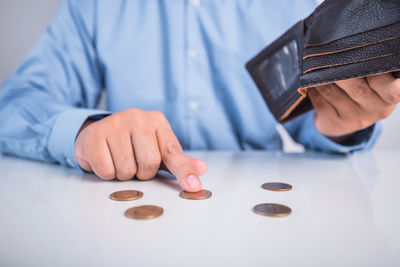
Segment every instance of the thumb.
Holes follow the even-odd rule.
[[[200,176],[204,175],[207,172],[208,168],[207,163],[199,159],[194,158],[190,157],[188,157],[190,163],[196,172],[197,175]]]

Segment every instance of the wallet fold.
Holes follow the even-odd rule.
[[[312,109],[312,105],[307,96],[307,88],[352,78],[364,77],[381,73],[400,71],[400,0],[326,0],[306,19],[299,22],[247,63],[246,67],[256,84],[268,107],[279,122],[285,122]]]

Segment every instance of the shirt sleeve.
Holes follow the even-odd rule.
[[[77,166],[73,149],[76,135],[82,124],[89,116],[105,112],[94,108],[99,100],[100,92],[103,87],[102,82],[101,67],[96,57],[93,20],[95,12],[89,1],[79,1],[79,8],[71,1],[63,1],[51,26],[46,29],[21,65],[9,79],[3,85],[0,98],[0,152],[48,162],[57,162],[64,165]]]
[[[319,132],[314,125],[313,118],[314,111],[310,111],[304,115],[297,118],[283,125],[295,141],[303,145],[306,149],[337,153],[348,153],[363,150],[371,149],[376,142],[381,132],[381,125],[379,122],[365,129],[355,133],[350,143],[344,145],[336,143]]]

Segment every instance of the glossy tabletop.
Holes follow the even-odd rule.
[[[103,181],[90,174],[85,174],[77,170],[4,156],[0,157],[0,266],[7,266],[354,266],[400,266],[400,175],[400,151],[373,151],[346,156],[311,153],[301,154],[285,154],[277,152],[193,152],[188,154],[206,160],[210,169],[202,179],[204,187],[214,192],[212,198],[198,201],[182,199],[178,195],[180,190],[173,179],[161,178],[144,182],[135,180],[126,182]],[[128,207],[147,204],[158,205],[164,207],[164,214],[156,219],[144,221],[128,219],[123,213]],[[257,215],[252,210],[254,205],[268,202],[284,204],[292,208],[292,215],[282,218],[273,218]],[[117,202],[110,199],[108,195],[116,190],[135,189],[144,191],[144,198],[135,201]],[[285,182],[293,185],[293,191],[275,192],[263,190],[261,184],[272,181]]]

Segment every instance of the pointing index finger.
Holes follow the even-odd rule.
[[[169,125],[167,126],[161,127],[156,130],[156,133],[162,160],[166,166],[177,179],[179,184],[185,191],[192,192],[196,192],[202,190],[202,185],[199,178],[188,157],[185,155],[179,142]]]

